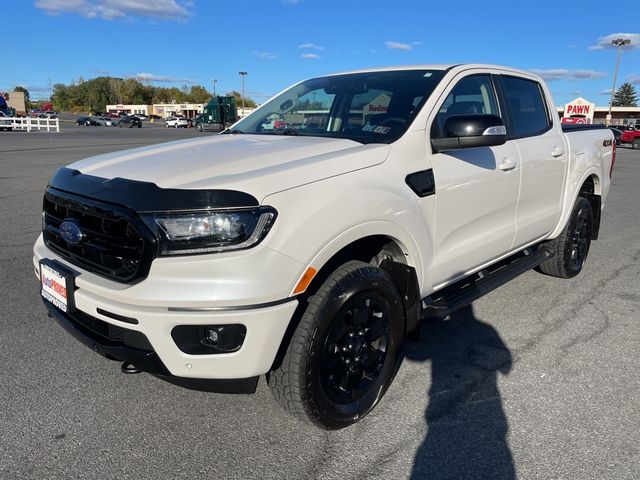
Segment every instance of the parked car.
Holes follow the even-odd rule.
[[[96,119],[101,125],[108,126],[116,126],[116,122],[117,123],[113,118],[103,116]]]
[[[131,128],[136,127],[141,128],[142,124],[142,122],[137,117],[133,116],[126,116],[128,117],[124,117],[117,122],[117,126],[120,127],[126,127]]]
[[[59,113],[54,111],[46,111],[44,115],[45,118],[55,119],[59,117]]]
[[[162,120],[162,117],[158,115],[152,114],[153,115],[149,115],[149,119],[152,120]]]
[[[142,114],[132,114],[132,116],[134,116],[140,120],[143,121],[145,121],[149,118],[146,115]]]
[[[622,131],[635,131],[639,129],[636,126],[632,125],[617,125],[614,127]]]
[[[12,131],[13,129],[13,124],[12,120],[8,120],[9,116],[4,111],[0,111],[0,130],[5,131]]]
[[[165,120],[165,127],[168,128],[172,127],[177,128],[186,128],[190,125],[187,119],[183,117],[169,117],[169,118]]]
[[[285,90],[218,136],[144,147],[83,160],[57,170],[44,193],[42,232],[34,247],[33,263],[47,310],[69,333],[98,353],[122,362],[123,372],[145,371],[179,385],[211,391],[254,392],[262,374],[281,407],[325,429],[345,428],[366,416],[386,393],[400,364],[402,342],[416,338],[422,317],[442,319],[533,267],[550,276],[569,279],[583,272],[592,241],[598,238],[601,214],[609,192],[616,151],[612,131],[600,125],[562,126],[546,83],[536,74],[511,68],[476,64],[419,66],[367,70],[310,79]],[[318,96],[329,102],[304,129],[263,130],[264,120],[273,115],[304,116],[307,100]],[[362,109],[375,98],[375,109]],[[348,122],[357,113],[363,121]]]
[[[92,117],[85,116],[81,116],[76,119],[76,124],[80,126],[82,125],[87,126],[100,126],[101,124],[98,120]]]
[[[622,144],[630,144],[633,149],[640,149],[640,130],[625,129],[627,130],[622,130],[622,135],[620,136],[619,143]]]

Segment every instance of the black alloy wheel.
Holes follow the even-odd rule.
[[[593,214],[590,201],[583,197],[578,197],[566,225],[558,237],[544,243],[542,247],[552,255],[536,268],[544,274],[561,278],[572,278],[579,274],[584,267],[590,248],[593,232]]]
[[[360,400],[370,389],[380,375],[384,363],[389,342],[389,323],[391,307],[387,299],[377,291],[364,291],[351,298],[336,315],[328,333],[325,338],[324,346],[317,372],[319,382],[326,396],[333,402],[340,404],[347,404]]]
[[[340,429],[355,423],[373,410],[393,380],[400,360],[400,348],[404,335],[404,310],[400,295],[393,281],[384,270],[363,262],[351,261],[334,271],[309,300],[280,365],[268,374],[268,383],[277,401],[290,413],[309,420],[324,429]]]
[[[591,229],[590,209],[583,207],[577,213],[574,219],[572,228],[571,237],[569,261],[570,268],[574,271],[579,272],[582,268],[586,260],[590,245]]]

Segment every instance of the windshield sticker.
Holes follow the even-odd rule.
[[[378,126],[372,125],[365,125],[362,129],[362,131],[378,133],[383,134],[388,134],[391,129],[391,127]]]

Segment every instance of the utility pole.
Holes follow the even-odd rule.
[[[244,111],[244,97],[245,99],[244,90],[244,79],[248,72],[244,71],[240,71],[239,74],[241,76],[242,80],[242,92],[241,96],[242,110],[242,116],[244,117],[245,112]]]
[[[611,124],[613,100],[614,96],[617,77],[621,56],[622,51],[622,47],[630,44],[632,40],[628,39],[618,38],[619,39],[612,40],[611,44],[617,46],[618,51],[616,65],[614,73],[612,89],[611,90],[611,96],[608,114],[606,120],[607,125]]]
[[[216,87],[217,79],[214,79],[212,80],[213,84],[213,95],[215,98],[216,94]]]
[[[52,95],[51,84],[51,77],[48,77],[48,81],[49,97],[49,102],[51,102]]]

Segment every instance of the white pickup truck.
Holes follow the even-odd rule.
[[[592,239],[596,240],[616,153],[611,131],[596,126],[564,132],[544,81],[528,72],[490,65],[429,65],[357,71],[307,80],[285,90],[222,134],[117,152],[79,161],[56,172],[44,195],[43,232],[35,244],[33,263],[49,313],[72,335],[105,357],[122,362],[123,373],[145,371],[179,385],[211,391],[252,393],[263,374],[279,403],[287,410],[328,430],[348,426],[369,413],[383,396],[397,371],[402,341],[415,338],[423,317],[442,318],[529,269],[567,279],[582,271]],[[266,119],[288,115],[305,120],[293,128],[263,128]]]

